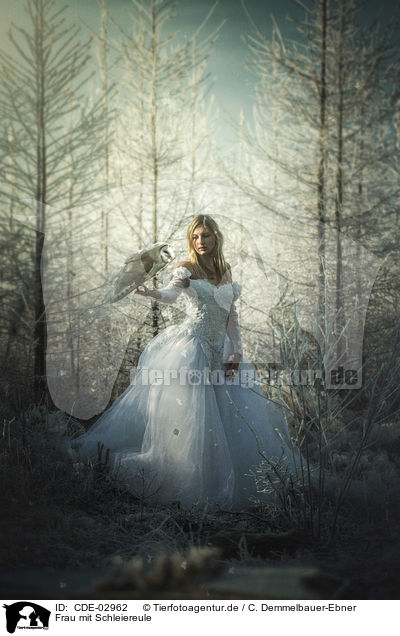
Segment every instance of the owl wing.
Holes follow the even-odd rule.
[[[114,294],[110,302],[115,302],[126,296],[129,293],[140,285],[145,281],[146,274],[146,270],[140,253],[136,253],[136,254],[127,259],[115,282]]]

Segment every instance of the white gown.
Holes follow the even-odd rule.
[[[181,265],[175,269],[170,284],[161,291],[160,302],[174,303],[180,294],[185,295],[187,316],[183,323],[167,327],[148,344],[140,356],[135,376],[130,385],[86,433],[73,441],[73,447],[82,456],[96,456],[99,442],[110,449],[110,458],[121,480],[133,493],[147,500],[164,503],[179,502],[183,508],[197,504],[235,509],[251,506],[250,496],[272,499],[257,492],[254,477],[248,473],[262,461],[259,448],[271,459],[283,458],[283,463],[294,475],[299,474],[301,458],[298,449],[291,443],[284,417],[274,403],[266,398],[261,388],[251,380],[255,367],[243,357],[234,380],[224,380],[224,362],[231,353],[243,353],[235,301],[240,294],[240,284],[227,282],[217,287],[206,280],[192,280],[190,271]]]

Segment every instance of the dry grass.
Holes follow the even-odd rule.
[[[111,563],[119,564],[118,578],[129,572],[137,578],[140,569],[147,570],[143,584],[147,590],[167,568],[165,556],[175,554],[182,561],[195,550],[208,550],[213,546],[220,550],[219,555],[204,552],[201,562],[208,573],[219,567],[239,564],[259,567],[267,563],[290,562],[306,561],[337,577],[350,578],[354,589],[365,576],[361,571],[362,553],[358,566],[356,556],[361,537],[374,551],[374,564],[385,593],[390,597],[389,585],[379,563],[396,562],[398,557],[394,544],[394,529],[399,517],[395,504],[400,483],[400,463],[396,448],[400,445],[397,422],[372,427],[368,444],[362,454],[337,521],[338,533],[333,542],[329,535],[335,509],[335,498],[326,497],[321,515],[321,532],[318,538],[305,527],[299,534],[296,514],[288,517],[276,508],[257,506],[242,513],[223,511],[211,513],[204,509],[181,510],[178,506],[158,506],[141,502],[124,489],[100,456],[98,462],[76,463],[63,452],[63,432],[72,435],[79,431],[79,425],[59,412],[48,413],[43,407],[32,407],[16,418],[4,417],[0,450],[0,477],[3,487],[3,512],[0,524],[2,535],[0,554],[3,570],[26,567],[76,568],[105,567]],[[349,465],[360,437],[350,428],[337,437],[330,454],[338,475]],[[159,570],[146,567],[149,563],[161,565]],[[176,589],[185,587],[184,576],[178,571],[183,577]],[[220,549],[225,545],[230,546],[229,552]],[[369,589],[364,580],[364,595]],[[196,580],[204,575],[197,571]],[[391,568],[390,581],[395,576]],[[385,536],[385,550],[381,545]]]

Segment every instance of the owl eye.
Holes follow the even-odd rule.
[[[165,248],[162,248],[160,252],[161,259],[164,263],[168,261],[168,254],[166,252]]]
[[[162,249],[161,247],[160,254],[161,259],[165,264],[174,258],[174,256],[171,249],[170,250],[169,246],[164,246]]]

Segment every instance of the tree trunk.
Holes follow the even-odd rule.
[[[104,129],[105,139],[104,166],[105,189],[108,195],[109,189],[109,118],[108,95],[108,78],[107,55],[107,8],[104,0],[102,0],[101,7],[101,28],[100,51],[100,66],[102,89],[105,110]],[[103,207],[101,220],[102,230],[104,264],[104,271],[107,275],[109,268],[109,226],[108,209],[106,212]]]
[[[157,44],[155,0],[152,0],[151,17],[152,15],[152,35],[151,39],[152,61],[152,84],[151,107],[151,132],[152,156],[153,206],[153,242],[156,243],[158,231],[157,224],[158,184],[158,164],[157,141],[157,90],[158,72],[157,63],[158,59]],[[159,303],[156,301],[152,301],[152,320],[153,336],[157,335],[159,331]],[[156,276],[153,279],[153,288],[156,289],[157,285]]]
[[[339,40],[338,63],[338,97],[337,142],[335,215],[336,235],[336,312],[335,320],[336,332],[336,348],[337,366],[340,365],[342,356],[344,352],[344,339],[342,334],[345,324],[345,320],[343,298],[343,271],[342,252],[341,233],[342,217],[343,195],[343,135],[344,113],[344,24],[345,17],[344,14],[345,9],[343,0],[340,1],[340,25]]]
[[[326,150],[326,111],[327,107],[326,74],[327,40],[328,0],[322,0],[321,23],[322,38],[321,41],[321,61],[320,84],[319,113],[319,161],[317,177],[317,198],[318,220],[318,264],[319,268],[318,283],[318,320],[324,334],[325,332],[325,234],[326,206],[325,194]]]
[[[37,73],[36,77],[37,99],[37,108],[36,113],[37,135],[36,154],[37,158],[36,169],[36,233],[34,267],[34,318],[35,322],[34,329],[34,393],[36,401],[41,401],[44,396],[47,400],[47,386],[45,381],[46,361],[46,317],[42,286],[41,269],[46,264],[42,262],[45,226],[46,180],[47,176],[46,165],[46,141],[45,118],[44,112],[45,108],[45,65],[43,57],[43,29],[44,13],[43,2],[38,0],[35,21],[36,63]]]

